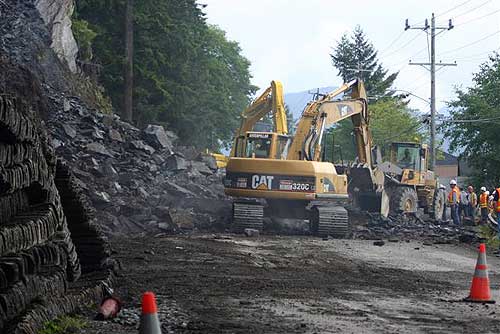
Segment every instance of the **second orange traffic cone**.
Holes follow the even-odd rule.
[[[150,292],[144,292],[142,299],[142,312],[140,325],[139,330],[139,334],[161,334],[160,324],[157,313],[157,308],[156,299],[154,293]]]
[[[495,303],[495,301],[491,299],[490,282],[489,284],[488,270],[486,260],[486,247],[483,242],[479,247],[479,252],[474,274],[470,290],[470,293],[468,297],[463,300],[471,302],[488,303]]]

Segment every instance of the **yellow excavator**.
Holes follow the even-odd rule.
[[[211,153],[211,155],[216,161],[217,166],[220,170],[226,168],[230,157],[234,157],[241,148],[242,143],[246,141],[247,132],[248,134],[261,119],[271,113],[273,124],[273,131],[274,136],[272,141],[282,143],[286,142],[288,138],[287,119],[286,115],[282,82],[273,80],[268,88],[247,107],[241,114],[241,123],[236,132],[234,142],[229,157],[219,153]],[[268,132],[252,132],[252,136],[265,136],[269,134]],[[272,145],[271,149],[273,153],[281,151],[280,147]]]
[[[244,150],[246,150],[248,145],[253,148],[253,158],[261,158],[264,151],[269,151],[264,158],[280,158],[280,155],[283,150],[283,146],[289,139],[288,135],[287,120],[284,101],[283,88],[281,81],[273,80],[268,88],[256,99],[252,103],[249,107],[242,112],[241,117],[241,124],[236,132],[234,142],[230,154],[230,158],[244,155]],[[252,132],[253,128],[262,118],[271,113],[273,120],[273,132]],[[258,141],[259,147],[253,147]],[[257,139],[268,139],[266,140],[252,140]]]
[[[358,158],[356,169],[359,175],[364,175],[367,190],[378,192],[383,191],[384,175],[377,172],[372,161],[372,141],[368,126],[369,117],[366,93],[363,82],[359,80],[354,80],[344,84],[340,88],[309,103],[304,110],[293,138],[278,132],[279,127],[275,127],[275,132],[252,132],[250,127],[241,127],[226,168],[226,176],[224,180],[225,193],[233,197],[233,229],[238,232],[246,228],[262,229],[264,216],[268,216],[309,220],[312,232],[322,236],[344,237],[350,233],[348,213],[345,207],[348,200],[348,179],[345,168],[322,160],[323,138],[326,128],[344,119],[350,118],[353,122]],[[342,94],[344,98],[340,100],[333,100]]]

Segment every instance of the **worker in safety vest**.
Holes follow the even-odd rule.
[[[469,205],[468,203],[467,216],[468,216],[474,225],[475,222],[476,210],[477,204],[478,206],[477,196],[474,190],[473,186],[469,185],[467,189],[468,194]]]
[[[496,211],[497,217],[498,234],[499,240],[500,238],[500,187],[493,192],[493,206],[495,213]]]
[[[486,224],[488,219],[488,210],[489,194],[486,190],[486,186],[485,188],[484,186],[480,188],[479,205],[481,215],[480,224]]]
[[[448,205],[450,206],[451,212],[451,217],[455,225],[460,225],[459,207],[460,201],[460,191],[455,180],[451,180],[450,183],[450,191],[448,195]]]

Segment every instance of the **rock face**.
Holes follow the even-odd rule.
[[[52,42],[51,46],[60,59],[68,65],[69,69],[73,72],[77,72],[76,59],[78,51],[78,47],[72,32],[71,25],[71,18],[74,8],[74,0],[36,0],[35,4],[50,33],[52,38]]]

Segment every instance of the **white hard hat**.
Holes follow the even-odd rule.
[[[486,186],[485,188],[484,186],[479,189],[484,192],[486,191]]]
[[[485,191],[486,195],[490,195],[490,192],[489,191]]]
[[[450,185],[455,185],[458,183],[456,181],[452,179],[450,182]]]

